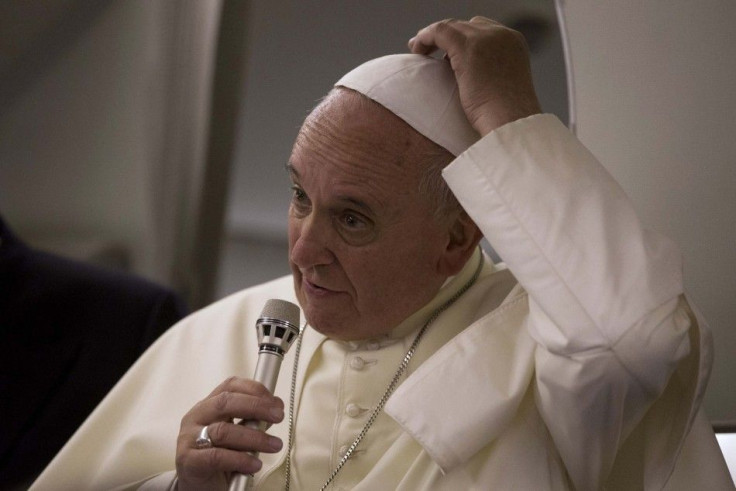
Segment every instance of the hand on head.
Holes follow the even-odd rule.
[[[521,34],[485,17],[475,17],[468,21],[449,19],[434,23],[422,29],[409,42],[410,51],[419,54],[430,54],[439,49],[444,51],[451,64],[458,83],[460,99],[468,119],[482,137],[506,123],[541,112],[533,85],[526,42]]]
[[[233,423],[233,418],[277,423],[283,420],[284,405],[282,400],[271,395],[263,385],[255,381],[236,377],[232,377],[223,382],[204,399],[198,403],[183,417],[177,442],[176,463],[179,490],[194,489],[199,490],[227,488],[227,476],[232,472],[251,474],[261,469],[261,462],[247,452],[259,452],[274,453],[282,448],[281,440],[258,430]],[[212,446],[198,446],[196,442],[204,426],[208,431]]]

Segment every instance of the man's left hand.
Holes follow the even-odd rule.
[[[422,29],[409,42],[410,51],[419,54],[430,54],[438,49],[444,50],[455,73],[459,88],[459,96],[467,117],[473,127],[483,136],[504,124],[541,112],[533,85],[526,42],[520,33],[484,17],[475,17],[468,22],[451,19],[434,23]]]

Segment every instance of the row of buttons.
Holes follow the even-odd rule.
[[[351,341],[347,342],[348,351],[377,351],[387,346],[398,342],[399,340],[387,338],[375,339],[364,341]],[[366,358],[355,355],[347,355],[350,359],[348,364],[351,369],[357,371],[361,371],[371,366],[378,364],[379,359]],[[371,408],[365,408],[353,403],[349,403],[345,405],[344,413],[351,418],[358,418],[364,415]],[[338,450],[340,459],[348,452],[349,445],[342,445]],[[363,448],[356,448],[352,453],[350,459],[367,450]]]
[[[350,367],[355,370],[362,370],[367,366],[372,365],[377,363],[377,360],[371,359],[367,360],[359,356],[354,356],[349,363]],[[356,418],[365,413],[368,409],[361,407],[353,402],[346,405],[345,412],[346,415],[352,418]],[[370,341],[365,344],[364,349],[374,351],[380,349],[380,343],[377,341]],[[342,445],[338,451],[341,457],[345,455],[349,449],[349,445]],[[350,458],[363,451],[361,449],[355,449]],[[351,346],[354,350],[358,350],[357,346]]]

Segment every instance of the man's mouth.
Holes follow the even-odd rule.
[[[306,293],[313,295],[321,296],[339,293],[338,291],[327,288],[318,284],[312,282],[304,278],[303,281],[303,287]]]

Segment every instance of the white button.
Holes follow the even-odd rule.
[[[354,418],[359,416],[363,411],[358,405],[351,403],[346,406],[346,410],[345,411],[348,416]]]
[[[360,343],[355,341],[348,341],[347,344],[349,350],[351,351],[355,351],[359,349],[360,347]]]
[[[375,340],[371,340],[371,341],[366,342],[365,348],[368,350],[374,351],[379,349],[380,348],[380,344],[379,342]]]
[[[350,367],[356,370],[361,370],[365,367],[366,363],[365,360],[360,357],[354,357],[350,362]]]

